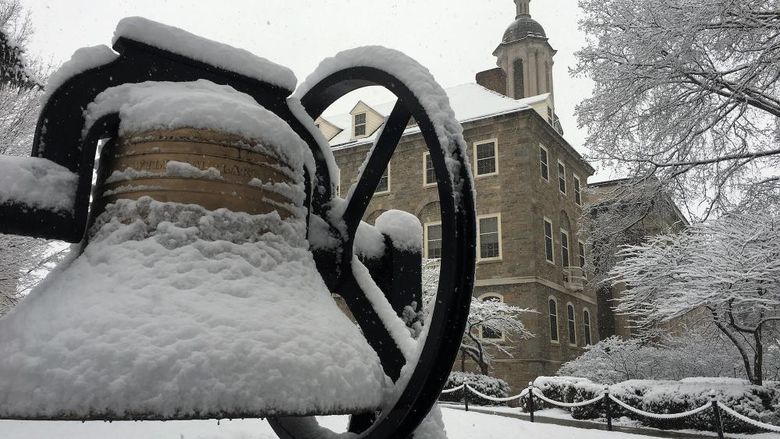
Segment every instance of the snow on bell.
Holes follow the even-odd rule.
[[[338,308],[316,268],[307,240],[304,170],[314,168],[310,148],[282,119],[231,87],[202,80],[191,82],[150,82],[122,85],[105,90],[87,107],[85,132],[106,114],[119,114],[118,136],[103,146],[86,239],[74,258],[60,267],[0,322],[0,418],[107,419],[164,419],[346,413],[374,410],[381,405],[385,378],[379,359],[355,326]]]
[[[120,20],[111,47],[82,48],[49,79],[30,158],[0,156],[0,232],[79,243],[69,258],[0,321],[0,419],[180,419],[267,416],[276,433],[285,438],[334,437],[307,415],[351,413],[349,431],[365,439],[409,438],[434,405],[457,355],[468,314],[475,271],[476,213],[466,142],[445,93],[424,67],[399,52],[379,47],[354,48],[325,60],[300,87],[289,69],[242,50],[138,17]],[[429,152],[436,176],[443,240],[438,290],[423,325],[421,318],[421,226],[415,215],[389,210],[372,227],[361,222],[375,189],[412,117]],[[353,90],[370,85],[383,86],[398,98],[345,201],[333,194],[337,172],[330,147],[313,122],[329,105]],[[358,325],[347,319],[330,295],[339,294]],[[103,144],[94,180],[97,145]]]

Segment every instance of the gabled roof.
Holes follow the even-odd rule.
[[[445,89],[456,117],[461,124],[511,113],[526,111],[532,111],[534,115],[546,121],[546,117],[534,111],[534,106],[548,99],[550,95],[546,94],[520,99],[514,99],[501,94],[474,83],[468,83]],[[352,125],[352,115],[348,114],[330,115],[324,117],[332,124],[342,129],[340,133],[331,139],[329,143],[334,150],[372,143],[381,130],[377,129],[372,135],[355,140],[351,139]],[[563,139],[564,149],[593,172],[593,168],[582,157],[554,128],[550,126],[550,131]],[[385,118],[390,114],[395,104],[395,100],[370,107]],[[412,125],[405,130],[404,135],[413,134],[419,132],[419,127]]]
[[[461,123],[513,112],[531,110],[531,104],[535,103],[546,96],[536,96],[525,99],[516,100],[500,94],[474,83],[468,83],[445,89],[450,100],[450,104],[457,118]],[[330,145],[335,147],[353,143],[365,143],[374,140],[374,135],[354,141],[350,140],[352,117],[349,113],[345,114],[324,116],[323,118],[333,125],[343,130],[330,141]],[[388,117],[396,101],[391,101],[379,105],[369,106],[383,117]],[[406,131],[417,130],[413,127]]]

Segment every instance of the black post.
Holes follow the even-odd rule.
[[[715,426],[715,430],[718,434],[718,439],[724,439],[724,435],[722,419],[719,406],[717,401],[715,395],[714,391],[710,393],[711,404],[713,413],[713,419]]]
[[[612,406],[610,396],[609,387],[605,387],[604,399],[603,399],[605,406],[605,412],[607,420],[607,427],[608,431],[612,431],[613,427],[612,426]]]
[[[534,409],[533,382],[529,382],[528,389],[528,400],[527,404],[528,410],[530,417],[530,422],[534,423]]]
[[[468,400],[469,394],[469,390],[467,385],[467,381],[464,381],[464,386],[463,390],[464,394],[463,393],[465,411],[469,411]]]

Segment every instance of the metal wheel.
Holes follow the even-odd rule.
[[[391,408],[383,411],[375,418],[371,415],[353,415],[350,431],[358,433],[360,438],[383,439],[410,437],[435,403],[446,381],[458,351],[465,326],[472,292],[475,261],[475,212],[471,177],[466,167],[465,158],[456,153],[453,158],[460,163],[460,175],[452,176],[464,183],[455,187],[445,162],[445,153],[431,119],[418,99],[400,79],[386,72],[370,67],[352,67],[332,74],[311,89],[300,101],[314,120],[334,101],[353,90],[370,85],[380,85],[393,92],[399,98],[387,120],[345,209],[343,218],[347,231],[341,251],[341,267],[337,290],[342,295],[369,343],[377,351],[386,374],[395,381],[399,378],[405,359],[367,299],[350,264],[354,235],[379,181],[410,119],[414,116],[429,150],[437,179],[441,211],[443,246],[439,287],[436,302],[419,359],[400,396]],[[271,424],[282,439],[317,437],[318,426],[314,420],[288,417],[270,419]],[[326,264],[335,255],[315,255],[318,263]]]

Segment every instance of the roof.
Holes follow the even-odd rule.
[[[545,94],[524,99],[516,100],[500,94],[474,83],[468,83],[445,89],[458,122],[466,122],[513,112],[531,110],[531,106],[547,98]],[[343,130],[330,141],[331,147],[344,146],[348,144],[361,144],[373,141],[376,134],[357,140],[351,140],[351,130],[344,128],[349,128],[352,123],[352,115],[346,114],[321,116],[326,121]],[[369,106],[384,117],[388,117],[395,104],[395,100],[383,104]],[[405,134],[420,131],[415,127],[410,127]]]
[[[509,43],[529,37],[533,37],[547,39],[546,34],[541,24],[529,16],[525,15],[520,15],[506,30],[502,39],[502,43]]]
[[[501,94],[474,83],[468,83],[445,89],[450,101],[450,105],[454,112],[457,120],[462,124],[492,117],[531,110],[531,114],[541,118],[543,117],[533,110],[533,106],[548,99],[549,94],[544,94],[521,99],[514,99]],[[373,143],[381,129],[377,129],[372,135],[355,140],[351,138],[352,115],[348,113],[335,115],[319,116],[342,131],[329,141],[331,147],[335,150]],[[565,149],[593,172],[593,167],[551,126],[550,131],[561,138]],[[395,104],[395,100],[378,105],[369,106],[376,112],[386,118],[390,113]],[[404,136],[420,132],[419,128],[415,125],[407,128],[404,132]]]

